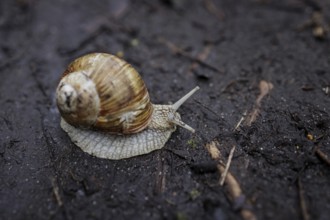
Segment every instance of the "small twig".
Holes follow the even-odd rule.
[[[255,102],[255,106],[254,107],[247,117],[245,123],[247,126],[251,126],[251,125],[256,119],[259,114],[261,107],[261,102],[264,97],[268,94],[270,93],[270,92],[273,88],[273,84],[269,82],[262,80],[261,80],[259,84],[259,87],[260,93]]]
[[[231,186],[228,188],[230,192],[230,196],[233,201],[237,198],[241,196],[242,195],[242,191],[240,186],[237,181],[235,177],[229,172],[226,176],[225,180],[228,186]],[[224,173],[226,168],[225,167],[224,165],[220,164],[219,163],[218,168],[221,172],[222,173]]]
[[[226,165],[225,169],[221,176],[220,184],[221,186],[223,185],[226,178],[227,174],[229,170],[229,169],[232,159],[236,146],[234,144],[230,152]]]
[[[318,157],[323,161],[329,165],[330,165],[330,161],[329,157],[318,148],[316,148],[315,152]]]
[[[211,51],[213,45],[209,43],[208,43],[201,52],[197,55],[197,59],[202,60],[200,61],[205,61],[209,55]],[[190,66],[188,72],[188,74],[190,74],[198,68],[200,64],[197,62],[193,62]]]
[[[236,85],[234,84],[240,82],[244,82],[248,81],[248,79],[242,78],[238,79],[237,79],[230,81],[226,86],[225,85],[221,91],[221,93],[227,92],[226,91],[227,89],[234,85]]]
[[[161,158],[162,158],[160,155],[161,152],[160,151],[157,155],[158,164],[157,169],[155,188],[156,193],[163,193],[165,191],[166,179],[166,171],[165,167],[164,162]]]
[[[200,100],[194,99],[193,99],[196,103],[200,105],[207,110],[219,118],[220,121],[221,118],[222,117],[213,110],[199,101]]]
[[[217,160],[215,161],[220,161],[221,159],[221,155],[219,150],[217,146],[218,144],[218,142],[217,141],[213,141],[211,142],[206,144],[206,147],[212,159]]]
[[[306,203],[304,197],[304,192],[300,178],[298,178],[298,186],[300,202],[300,205],[303,217],[304,220],[308,220],[310,219],[309,214],[308,212]]]
[[[163,38],[159,38],[159,42],[162,43],[168,47],[172,52],[172,53],[180,55],[194,62],[196,62],[203,66],[212,70],[219,73],[223,73],[223,71],[212,65],[205,62],[199,58],[197,57],[195,57],[188,53],[171,42]]]
[[[225,178],[225,182],[229,192],[228,196],[231,200],[233,204],[235,200],[236,200],[242,197],[244,197],[243,193],[239,184],[235,177],[228,171],[228,172]],[[225,172],[226,168],[223,163],[221,159],[221,153],[217,146],[219,144],[215,141],[213,141],[205,145],[212,159],[218,162],[217,166],[218,170],[221,175]],[[257,219],[253,212],[243,206],[242,207],[240,211],[241,215],[244,220],[255,220]],[[235,148],[232,148],[233,153],[234,151]],[[247,202],[249,201],[244,201]]]
[[[61,207],[63,204],[63,203],[60,196],[58,184],[57,186],[55,179],[53,177],[51,180],[53,188],[53,192],[58,205]]]
[[[259,84],[260,93],[256,101],[256,103],[259,107],[261,104],[261,102],[264,97],[269,94],[269,93],[273,88],[273,84],[264,80],[261,80]]]
[[[212,14],[216,16],[219,20],[223,20],[225,16],[222,10],[221,10],[214,4],[213,0],[206,0],[204,1],[206,9]]]
[[[247,111],[245,111],[242,116],[238,123],[237,124],[234,129],[234,131],[238,129],[243,121],[244,121],[247,113]]]

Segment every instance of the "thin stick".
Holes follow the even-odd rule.
[[[300,202],[300,205],[303,217],[304,220],[308,220],[310,219],[309,214],[307,210],[307,206],[304,198],[304,192],[300,178],[298,178],[298,186]]]
[[[330,161],[329,157],[318,148],[315,150],[315,152],[320,159],[329,165],[330,165]]]
[[[234,131],[238,129],[243,121],[245,120],[245,117],[247,113],[247,112],[246,110],[243,114],[243,115],[237,124],[234,129]]]
[[[228,171],[228,172],[224,179],[228,190],[228,196],[231,200],[233,204],[236,199],[237,199],[242,196],[244,196],[241,188],[238,182],[234,176]],[[222,160],[221,159],[221,153],[217,147],[218,143],[219,142],[213,141],[211,142],[206,144],[206,147],[212,159],[218,162],[218,163],[217,167],[220,174],[221,175],[225,172],[226,168],[223,164]],[[243,207],[242,208],[240,212],[241,215],[244,220],[255,220],[257,219],[253,212],[250,210]],[[231,151],[234,152],[235,148],[233,147]],[[228,160],[229,162],[229,157]]]
[[[202,52],[197,55],[197,59],[202,60],[200,61],[205,61],[209,55],[211,51],[211,49],[213,45],[209,43],[204,47],[204,48]],[[200,65],[199,63],[195,61],[195,62],[192,63],[189,68],[188,73],[190,74],[197,69]]]
[[[53,188],[53,192],[56,200],[59,206],[62,206],[63,204],[63,203],[60,196],[58,184],[57,186],[55,179],[53,177],[51,180]]]
[[[270,92],[273,88],[274,87],[272,83],[262,80],[261,80],[259,84],[259,87],[260,93],[255,102],[255,104],[254,108],[249,114],[246,119],[245,123],[247,126],[251,126],[251,125],[257,118],[261,109],[261,102],[264,97],[270,93]]]
[[[160,150],[157,154],[157,160],[158,162],[157,171],[155,183],[155,190],[157,194],[163,193],[165,191],[166,181],[166,168],[164,162],[161,158],[162,158],[160,154],[161,154]]]
[[[227,163],[226,164],[225,170],[224,171],[221,175],[220,185],[223,186],[224,183],[228,172],[229,168],[231,164],[231,163],[234,153],[236,147],[234,144],[230,152]]]
[[[193,99],[196,103],[200,105],[207,110],[213,114],[219,119],[217,120],[221,120],[221,116],[218,114],[213,110],[199,101],[200,100]]]
[[[205,67],[209,69],[219,73],[223,73],[223,71],[212,65],[204,61],[197,57],[195,57],[188,53],[171,42],[166,40],[167,39],[161,38],[160,37],[159,42],[164,44],[165,45],[175,54],[177,54],[189,59],[190,60],[194,62],[196,62]]]
[[[224,12],[218,8],[212,0],[205,0],[204,2],[207,10],[212,14],[218,18],[218,19],[222,21],[225,17]]]

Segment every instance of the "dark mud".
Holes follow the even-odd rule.
[[[241,209],[248,210],[259,219],[328,219],[330,215],[330,165],[325,158],[330,156],[330,94],[329,23],[330,1],[295,0],[281,1],[228,1],[190,1],[186,0],[152,1],[77,1],[5,0],[0,3],[0,170],[0,219],[241,219]],[[54,92],[62,72],[70,61],[80,55],[96,51],[120,54],[140,72],[146,83],[154,103],[164,103],[173,102],[196,85],[202,88],[180,111],[184,120],[197,130],[195,136],[182,129],[177,130],[163,149],[146,155],[119,161],[113,161],[95,158],[83,152],[73,144],[59,126],[59,114],[54,103]],[[237,179],[242,191],[241,197],[232,200],[227,185],[219,186],[220,175],[205,146],[216,141],[224,162],[234,144],[236,148],[229,172]],[[256,101],[260,93],[259,85],[262,81],[271,83],[273,88],[257,105]],[[249,124],[251,114],[257,109],[260,114]],[[243,122],[235,129],[241,118]]]

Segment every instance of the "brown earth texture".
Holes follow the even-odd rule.
[[[213,219],[217,220],[240,219],[248,220],[259,219],[330,219],[330,7],[329,0],[161,0],[101,0],[97,1],[59,0],[1,0],[0,6],[0,219],[178,219]],[[184,121],[197,130],[194,134],[181,128],[177,128],[163,149],[148,154],[121,160],[100,159],[85,153],[73,143],[60,126],[60,117],[55,100],[55,90],[65,68],[73,59],[91,52],[105,52],[121,56],[139,72],[148,88],[152,102],[166,104],[173,102],[197,85],[201,88],[179,111]]]

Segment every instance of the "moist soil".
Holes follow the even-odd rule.
[[[329,219],[330,213],[330,114],[330,68],[329,50],[330,0],[295,0],[225,0],[221,1],[205,0],[191,1],[185,0],[131,1],[127,0],[99,1],[77,1],[5,0],[0,3],[0,167],[0,219],[218,219]],[[179,111],[184,121],[197,130],[195,134],[180,128],[175,131],[165,147],[149,154],[116,161],[93,157],[76,147],[60,127],[60,117],[55,100],[55,90],[63,71],[72,60],[89,52],[105,52],[121,56],[141,74],[148,88],[153,103],[172,103],[198,84],[201,88]],[[233,145],[235,149],[225,184],[220,186],[220,164],[226,163]],[[215,146],[221,155],[213,160],[206,146]]]

